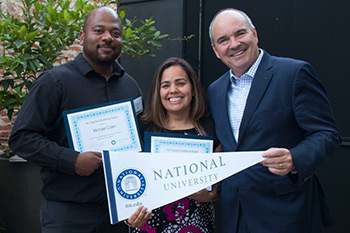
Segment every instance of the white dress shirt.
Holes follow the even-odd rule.
[[[228,110],[228,114],[231,126],[235,140],[238,142],[239,134],[239,130],[247,99],[251,86],[253,80],[258,67],[260,63],[263,56],[263,50],[259,49],[260,53],[257,59],[247,72],[239,78],[235,76],[230,69],[230,78],[231,84],[228,91],[227,98]]]

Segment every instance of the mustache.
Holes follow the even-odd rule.
[[[98,48],[110,48],[115,49],[115,47],[108,43],[106,43],[98,45]]]

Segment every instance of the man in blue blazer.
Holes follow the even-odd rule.
[[[219,12],[212,20],[209,31],[213,49],[217,57],[231,69],[208,87],[208,99],[211,113],[216,125],[216,133],[225,151],[248,151],[267,150],[264,154],[266,160],[223,181],[221,185],[221,222],[222,232],[227,233],[241,232],[248,233],[319,233],[332,223],[323,192],[315,172],[340,144],[340,138],[331,106],[312,66],[305,62],[287,58],[274,57],[258,47],[257,31],[249,18],[244,12],[234,9],[226,9]]]

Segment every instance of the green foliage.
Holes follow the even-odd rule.
[[[152,17],[144,21],[142,20],[140,21],[142,25],[139,28],[134,25],[138,23],[138,19],[134,19],[130,20],[125,18],[125,11],[120,11],[119,13],[120,17],[124,23],[123,26],[123,44],[122,53],[130,55],[134,57],[135,56],[139,58],[144,55],[154,56],[154,49],[160,49],[162,45],[159,41],[164,38],[168,37],[168,34],[161,34],[161,32],[157,30],[155,26],[154,27],[155,22]]]
[[[10,13],[0,13],[0,52],[0,72],[3,72],[0,78],[0,95],[1,99],[0,110],[7,109],[8,119],[12,119],[14,111],[22,104],[26,96],[31,85],[41,72],[52,68],[55,61],[61,56],[63,51],[69,47],[78,38],[83,25],[86,14],[96,7],[104,5],[118,4],[120,1],[105,0],[107,1],[100,0],[92,3],[87,0],[78,0],[73,4],[71,0],[22,0],[22,16],[17,17]],[[155,21],[150,18],[140,22],[143,24],[139,27],[134,26],[138,19],[128,20],[123,9],[118,12],[123,23],[123,30],[124,34],[123,43],[124,44],[122,52],[139,58],[144,55],[154,56],[154,49],[158,49],[162,46],[159,41],[169,35],[162,35],[154,26]]]

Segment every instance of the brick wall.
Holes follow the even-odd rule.
[[[0,114],[0,141],[1,145],[5,146],[5,148],[8,148],[8,143],[7,145],[8,138],[12,128],[12,123],[14,123],[10,121],[7,116],[7,112],[5,111],[1,111]],[[1,151],[1,147],[0,149]]]
[[[15,118],[11,121],[8,119],[7,115],[7,111],[3,110],[5,111],[0,111],[0,142],[2,146],[5,146],[5,149],[9,149],[8,146],[8,140]],[[21,3],[21,0],[0,0],[0,12],[14,14],[16,18],[17,17],[21,17],[21,11],[20,7]],[[81,50],[81,47],[79,43],[78,38],[75,43],[66,51],[63,51],[62,55],[58,61],[54,64],[55,66],[66,62],[73,59]],[[0,52],[2,52],[1,49],[1,45],[0,48]],[[2,149],[0,147],[0,154]],[[1,72],[0,70],[0,75],[2,75]]]

